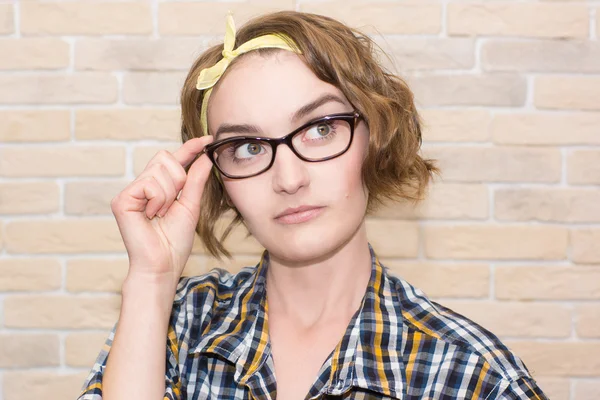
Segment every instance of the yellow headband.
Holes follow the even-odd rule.
[[[291,47],[285,39],[287,36],[280,34],[270,34],[257,37],[246,42],[234,50],[233,47],[235,43],[235,26],[231,10],[229,11],[226,18],[226,29],[224,41],[224,48],[222,52],[223,58],[212,67],[203,69],[200,73],[198,77],[196,88],[200,90],[208,89],[204,95],[201,110],[201,122],[203,127],[204,135],[208,135],[207,114],[208,99],[214,86],[225,71],[230,62],[239,55],[258,48],[279,48],[302,54],[300,50],[296,47]],[[288,38],[289,44],[294,42]]]

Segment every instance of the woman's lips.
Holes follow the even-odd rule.
[[[310,220],[316,217],[322,213],[324,207],[318,207],[320,208],[315,208],[308,210],[303,211],[290,214],[280,217],[276,218],[276,222],[277,221],[284,224],[295,224],[305,222]]]

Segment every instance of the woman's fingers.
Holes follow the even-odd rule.
[[[194,138],[187,141],[178,149],[174,153],[173,151],[173,156],[178,163],[184,168],[188,166],[191,162],[195,160],[199,153],[203,150],[205,146],[213,141],[213,135],[208,135],[198,138]]]
[[[212,136],[191,139],[185,143],[174,153],[164,150],[159,151],[150,161],[143,172],[137,177],[141,179],[152,177],[159,190],[152,185],[153,199],[149,199],[147,213],[148,217],[152,219],[153,215],[164,216],[173,203],[177,199],[195,215],[199,213],[200,198],[206,181],[212,165],[208,157],[204,154],[197,158],[198,154],[202,151],[206,144],[212,141]],[[188,189],[185,195],[183,190],[191,178],[198,186],[194,189]],[[195,158],[194,165],[198,164],[200,168],[194,166],[193,173],[191,168],[186,176],[185,169]]]
[[[166,195],[161,186],[154,176],[148,175],[139,177],[134,181],[120,194],[110,203],[113,208],[113,212],[124,211],[122,212],[133,211],[144,211],[147,218],[152,219],[156,212],[161,208],[165,201]],[[131,199],[125,207],[121,210],[118,204],[123,202],[127,198]]]
[[[182,168],[172,160],[166,160],[166,163],[157,163],[152,166],[151,171],[157,182],[159,183],[165,194],[165,200],[158,212],[155,214],[162,218],[175,199],[179,191],[177,187],[178,183],[173,175],[179,172],[171,172],[178,167]],[[184,186],[182,182],[180,186]]]
[[[152,219],[160,209],[166,200],[166,194],[163,188],[154,175],[153,179],[150,184],[144,187],[144,191],[146,196],[149,200],[148,205],[146,209],[146,213],[148,218]]]

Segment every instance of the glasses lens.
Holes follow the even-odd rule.
[[[220,169],[225,173],[233,177],[243,177],[255,174],[267,168],[272,158],[272,148],[268,143],[257,140],[244,139],[242,140],[225,143],[217,148],[214,153],[215,161]]]
[[[292,142],[295,149],[299,153],[305,158],[312,161],[317,161],[326,158],[338,155],[346,151],[350,143],[351,137],[351,121],[339,119],[330,119],[313,124],[293,137]]]

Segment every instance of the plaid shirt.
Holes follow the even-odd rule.
[[[424,293],[399,277],[392,276],[380,262],[370,244],[372,267],[370,281],[361,305],[349,324],[343,337],[322,366],[306,398],[375,399],[547,399],[521,360],[506,347],[495,335],[463,316],[427,298]],[[166,388],[164,399],[275,399],[276,384],[267,328],[266,277],[269,255],[265,249],[258,265],[244,267],[235,276],[222,269],[214,269],[205,275],[181,278],[177,289],[167,335]],[[98,400],[102,398],[102,376],[116,328],[116,323],[83,386],[78,400]]]

